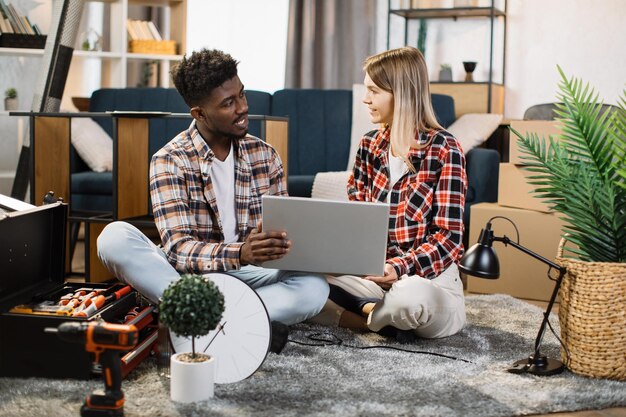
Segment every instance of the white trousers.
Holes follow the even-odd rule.
[[[368,329],[377,331],[388,325],[404,330],[413,329],[417,336],[424,338],[440,338],[455,334],[465,326],[466,319],[463,289],[457,265],[453,264],[438,277],[430,280],[417,276],[405,276],[393,284],[388,292],[375,283],[356,276],[327,276],[327,281],[360,298],[376,298],[381,300],[367,318]],[[311,320],[318,323],[337,326],[341,315],[345,309],[328,299],[321,313]]]

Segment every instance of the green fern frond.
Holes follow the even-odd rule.
[[[626,90],[619,102],[619,108],[615,111],[601,112],[602,104],[598,95],[592,87],[573,77],[569,80],[561,68],[557,67],[560,74],[558,101],[555,112],[562,125],[562,134],[557,138],[540,138],[536,133],[529,133],[524,137],[517,131],[510,129],[517,137],[525,169],[530,172],[528,179],[534,190],[535,196],[542,199],[550,208],[559,213],[565,224],[563,231],[575,246],[566,250],[583,261],[626,262]]]
[[[615,161],[616,165],[616,184],[623,189],[626,189],[626,90],[623,90],[622,96],[618,102],[618,108],[613,114],[612,125],[614,128],[611,133],[612,133],[617,148]]]

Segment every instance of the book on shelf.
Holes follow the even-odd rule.
[[[129,39],[130,40],[135,40],[139,39],[139,35],[135,30],[132,20],[128,19],[126,22],[127,31]]]
[[[0,13],[0,33],[13,33],[13,31],[8,19],[4,19]]]
[[[27,16],[19,12],[14,5],[4,0],[0,0],[0,33],[34,35],[41,34],[39,28],[35,28],[36,25],[32,24]]]
[[[149,30],[151,33],[153,37],[153,39],[158,40],[163,40],[161,35],[155,25],[152,21],[149,21],[147,22]]]
[[[23,21],[24,25],[28,32],[28,34],[32,34],[32,35],[36,34],[35,29],[34,31],[33,26],[32,24],[27,16],[22,16]]]
[[[15,22],[14,29],[17,33],[26,34],[28,33],[21,18],[21,17],[14,7],[13,4],[8,4],[8,7],[12,22]]]
[[[142,35],[142,39],[147,40],[154,40],[151,33],[147,23],[146,21],[137,21],[138,26],[139,25]]]
[[[159,41],[163,39],[153,22],[149,21],[134,20],[128,19],[126,25],[129,38],[130,41],[139,40],[155,40]]]

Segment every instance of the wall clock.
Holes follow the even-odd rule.
[[[225,297],[225,308],[222,319],[217,328],[203,337],[196,339],[196,348],[197,352],[203,352],[216,358],[216,364],[215,383],[234,383],[249,377],[259,368],[266,358],[271,340],[271,323],[264,304],[258,295],[250,286],[238,279],[227,274],[213,273],[206,276],[214,282]],[[191,339],[177,336],[170,331],[170,339],[175,353],[184,352],[192,352]]]

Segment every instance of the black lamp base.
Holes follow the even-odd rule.
[[[561,373],[565,368],[563,363],[557,360],[547,358],[546,356],[541,354],[536,359],[533,354],[527,359],[520,360],[514,363],[512,367],[508,369],[508,372],[518,374],[522,374],[527,373],[539,376],[547,376]]]

